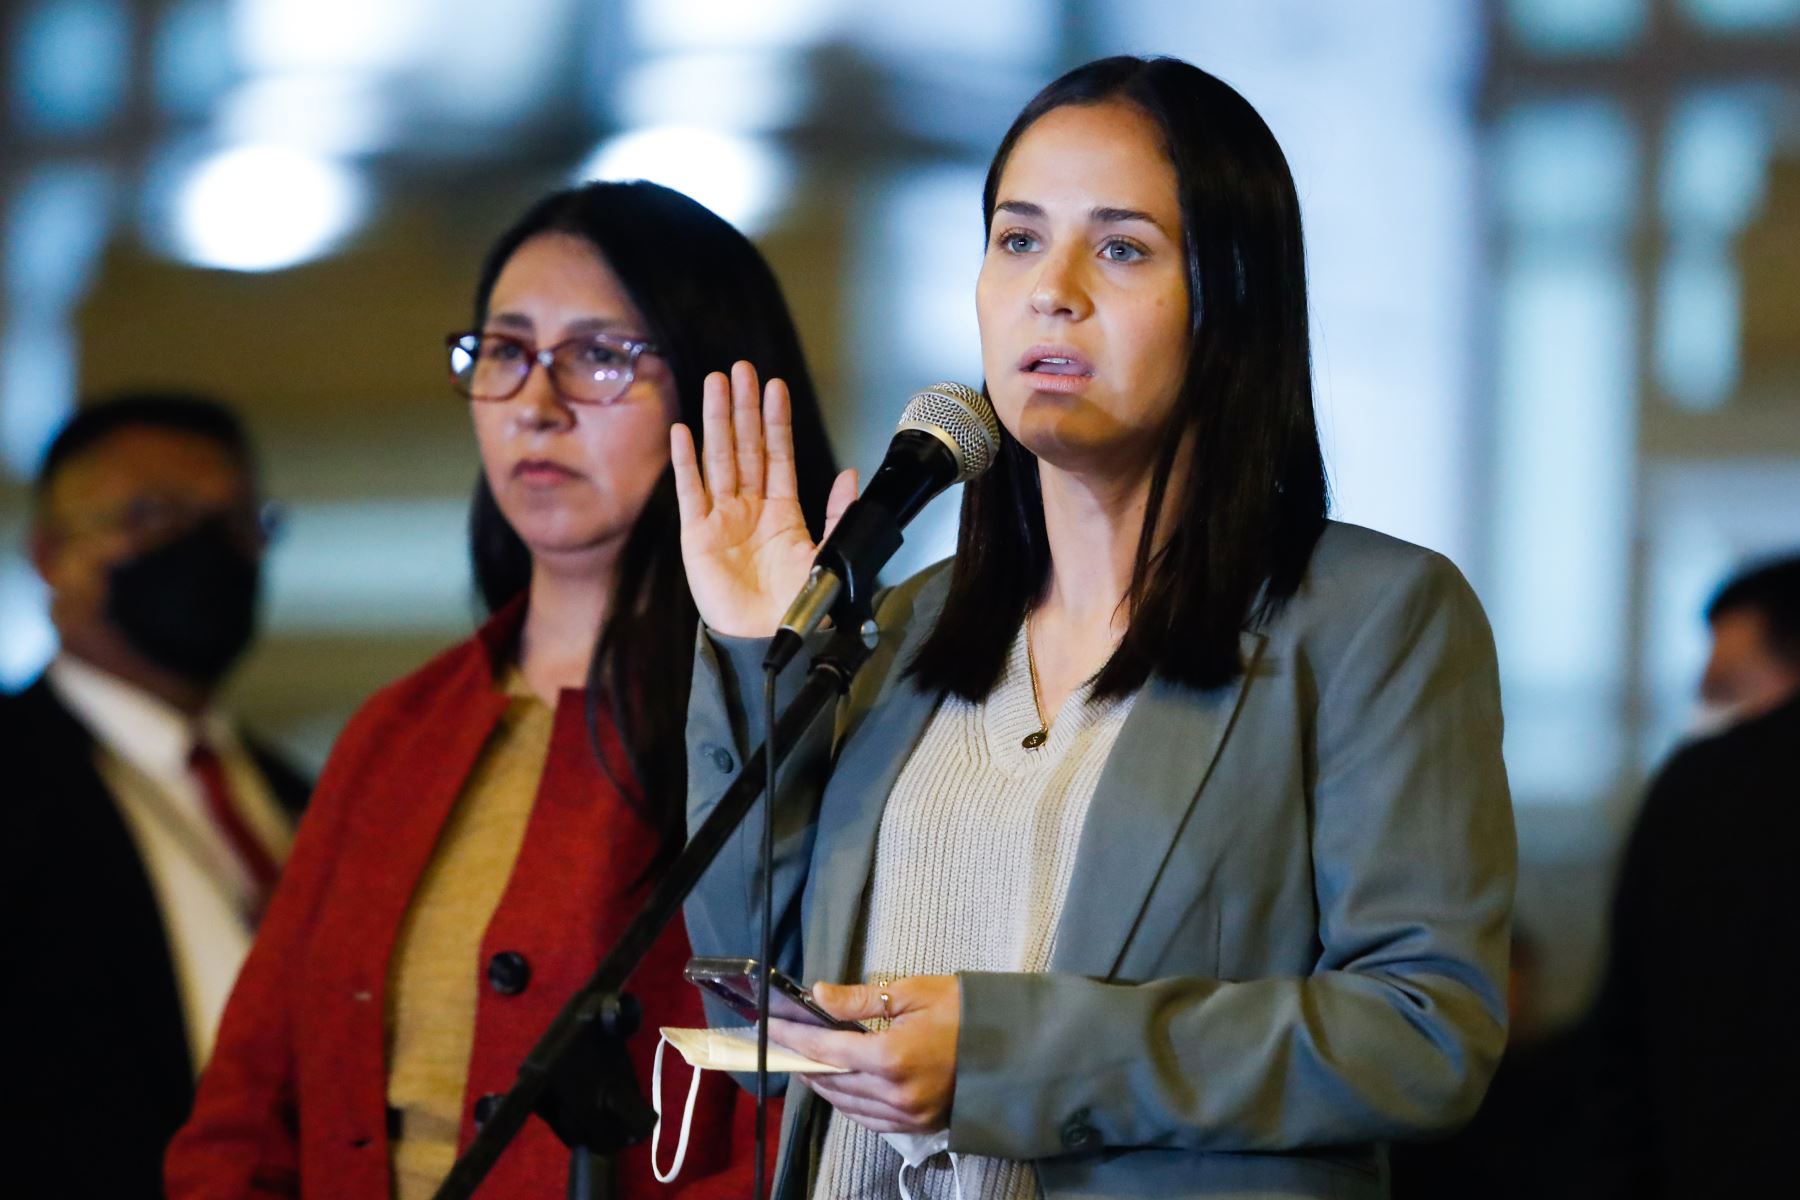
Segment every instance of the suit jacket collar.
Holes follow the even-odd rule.
[[[1198,806],[1205,784],[1267,640],[1257,632],[1241,635],[1242,674],[1232,683],[1201,692],[1153,675],[1137,697],[1102,772],[1082,830],[1074,870],[1059,921],[1051,970],[1106,979],[1117,971],[1162,868],[1181,831]],[[1174,756],[1166,752],[1169,745],[1187,745],[1191,752]]]
[[[1246,631],[1239,640],[1245,669],[1235,682],[1202,692],[1153,676],[1138,695],[1108,758],[1083,827],[1075,869],[1058,927],[1052,970],[1105,978],[1116,971],[1166,858],[1193,811],[1267,641],[1265,635]],[[808,880],[805,958],[809,974],[827,980],[847,980],[886,801],[942,696],[920,691],[901,671],[936,622],[948,590],[949,572],[945,569],[918,589],[908,611],[879,613],[884,629],[901,628],[900,636],[881,649],[859,678],[878,678],[873,695],[852,694],[848,720],[839,735],[839,756],[855,755],[855,771],[836,773],[821,802],[817,845],[831,847],[831,854],[815,857]],[[1177,756],[1166,753],[1172,743],[1192,746],[1192,753]]]
[[[837,755],[855,754],[857,770],[834,775],[821,802],[816,845],[832,847],[832,853],[815,859],[806,886],[806,939],[804,954],[809,974],[826,981],[847,979],[850,952],[862,921],[864,897],[881,819],[889,793],[942,696],[921,691],[911,679],[902,677],[905,665],[934,626],[947,595],[950,573],[945,563],[908,598],[904,592],[877,608],[877,618],[887,637],[857,677],[837,740]]]
[[[200,739],[219,751],[236,749],[241,743],[229,719],[213,708],[194,718],[135,684],[68,653],[59,655],[45,673],[45,681],[62,705],[107,749],[159,784],[179,783],[187,777],[189,752]]]

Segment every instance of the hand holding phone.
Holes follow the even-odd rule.
[[[756,1020],[758,982],[764,967],[754,958],[712,957],[695,957],[686,965],[685,976],[688,981],[716,995],[741,1016],[750,1021]],[[869,1032],[859,1023],[834,1017],[817,1004],[808,990],[776,968],[769,971],[769,1011],[771,1017],[842,1031]]]

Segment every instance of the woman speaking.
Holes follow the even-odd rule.
[[[276,896],[233,994],[191,1118],[167,1158],[171,1197],[309,1196],[355,1198],[430,1197],[545,1027],[616,940],[683,839],[684,723],[696,618],[682,575],[668,428],[699,413],[706,373],[746,355],[781,363],[793,389],[793,435],[805,453],[794,511],[821,523],[832,461],[793,325],[770,269],[743,235],[687,197],[648,183],[590,185],[544,198],[493,246],[476,289],[475,328],[448,338],[451,381],[468,402],[483,469],[470,524],[477,580],[494,615],[474,637],[368,701],[335,744]],[[616,1195],[742,1196],[753,1174],[748,1100],[725,1080],[703,1085],[694,1119],[701,1131],[675,1190],[657,1187],[646,1146],[626,1152]],[[677,926],[665,932],[631,981],[647,1027],[698,1024],[701,1005],[681,974],[689,946]],[[502,1197],[562,1195],[569,1156],[544,1124],[532,1121],[498,1162],[486,1187]],[[648,1079],[653,1035],[630,1044],[639,1079]]]
[[[838,714],[832,743],[795,753],[778,792],[777,945],[835,1015],[877,1022],[866,1035],[773,1021],[773,1040],[848,1073],[801,1076],[790,1086],[778,1196],[1378,1197],[1384,1193],[1381,1143],[1453,1127],[1475,1110],[1505,1040],[1502,988],[1515,865],[1494,653],[1477,599],[1445,558],[1380,534],[1330,521],[1312,402],[1299,205],[1284,157],[1258,114],[1223,82],[1175,59],[1109,58],[1057,79],[1024,109],[997,150],[983,192],[987,244],[976,295],[987,388],[1003,429],[996,466],[965,490],[957,554],[877,598],[883,642]],[[684,559],[704,628],[691,699],[689,744],[744,752],[760,742],[760,658],[782,611],[804,582],[814,550],[796,501],[786,391],[743,372],[707,396],[702,451],[680,425],[671,431]],[[753,833],[710,874],[687,914],[701,953],[752,953],[760,892]],[[690,772],[690,825],[709,813],[728,780]]]

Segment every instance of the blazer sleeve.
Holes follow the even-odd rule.
[[[173,1140],[165,1158],[165,1183],[169,1200],[240,1200],[247,1197],[291,1197],[300,1195],[294,1005],[304,993],[300,978],[308,937],[319,902],[329,890],[361,756],[358,747],[368,743],[366,709],[340,739],[297,832],[292,851],[226,1007],[213,1053],[200,1079],[193,1113]]]
[[[1400,1138],[1449,1129],[1474,1114],[1504,1045],[1504,979],[1515,868],[1514,833],[1503,765],[1497,672],[1490,631],[1473,594],[1448,560],[1429,554],[1387,585],[1323,677],[1314,721],[1317,767],[1309,798],[1319,954],[1310,976],[1236,981],[1194,977],[1121,983],[1055,974],[965,975],[950,1148],[1015,1159],[1116,1147],[1176,1147],[1207,1151],[1278,1151]]]
[[[765,739],[762,660],[771,640],[727,638],[702,629],[696,655],[687,731],[689,792],[687,815],[689,836],[707,819]],[[782,971],[801,977],[801,902],[815,834],[815,820],[830,757],[832,722],[821,718],[779,765],[775,817],[775,865],[773,895],[775,961]],[[765,798],[752,808],[691,895],[684,909],[691,944],[696,955],[756,957],[762,896],[760,863],[761,823]],[[792,663],[779,679],[776,699],[778,712],[795,696],[805,678],[800,665]],[[707,995],[708,1018],[716,1025],[742,1025],[743,1020]]]

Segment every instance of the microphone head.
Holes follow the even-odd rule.
[[[899,430],[920,430],[934,436],[953,452],[958,464],[957,482],[963,482],[981,475],[992,465],[999,447],[999,426],[991,404],[981,392],[964,384],[953,382],[941,382],[915,393],[908,401],[898,426]]]

